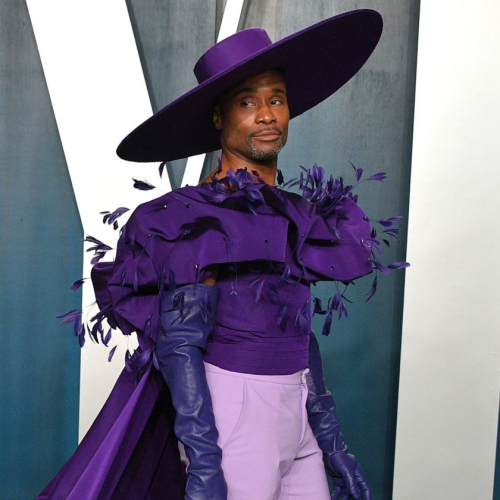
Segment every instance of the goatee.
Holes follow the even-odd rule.
[[[247,140],[248,145],[250,150],[250,154],[252,159],[265,162],[270,161],[275,159],[284,146],[287,141],[281,135],[279,142],[271,149],[258,149],[255,145],[252,139],[251,135]]]

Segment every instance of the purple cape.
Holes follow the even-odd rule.
[[[125,334],[137,331],[140,346],[119,378],[101,412],[75,453],[52,481],[37,498],[41,500],[111,500],[180,500],[184,499],[185,467],[180,463],[176,439],[172,429],[174,412],[168,391],[152,361],[158,318],[158,295],[165,287],[203,281],[209,274],[213,264],[267,261],[287,269],[290,277],[307,281],[334,280],[348,282],[372,272],[370,223],[356,203],[347,196],[336,197],[334,210],[325,210],[325,205],[311,204],[300,196],[265,185],[257,185],[229,194],[206,188],[188,187],[172,192],[138,207],[122,230],[115,262],[98,263],[94,266],[92,277],[101,314],[96,323],[105,317]]]

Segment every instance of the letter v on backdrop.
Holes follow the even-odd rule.
[[[27,1],[28,7],[77,203],[85,235],[92,235],[114,246],[118,233],[103,224],[100,212],[124,206],[132,210],[139,204],[159,195],[158,191],[140,192],[132,189],[131,178],[157,179],[157,165],[134,164],[120,160],[115,153],[116,146],[135,126],[150,116],[152,111],[126,4],[121,0],[73,2],[63,0]],[[107,353],[102,347],[88,344],[82,352],[81,365],[80,418],[80,439],[85,434],[104,402],[122,367],[121,362],[107,363]],[[244,0],[227,0],[218,40],[222,39],[236,32]],[[199,181],[204,155],[188,160],[182,184],[194,184]],[[82,300],[84,308],[95,301],[91,287],[84,287]],[[88,277],[90,273],[89,256],[84,254],[83,276]],[[170,181],[164,176],[162,192],[170,191]],[[122,341],[118,349],[124,352],[128,346]]]

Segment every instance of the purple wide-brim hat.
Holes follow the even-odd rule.
[[[294,118],[315,106],[336,91],[355,75],[368,59],[379,41],[382,30],[382,19],[379,13],[372,10],[357,10],[332,17],[273,43],[264,30],[255,28],[243,30],[215,45],[204,53],[193,70],[200,84],[163,108],[129,134],[118,147],[117,154],[123,159],[137,162],[170,161],[220,149],[220,133],[213,124],[213,107],[218,97],[242,80],[272,69],[281,69],[284,73],[290,117]]]

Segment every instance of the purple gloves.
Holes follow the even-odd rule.
[[[335,404],[331,395],[324,383],[321,357],[318,343],[315,336],[311,331],[309,354],[309,371],[307,375],[308,397],[306,402],[309,423],[320,448],[323,452],[325,465],[335,487],[332,496],[332,500],[371,500],[371,492],[364,472],[354,456],[349,454],[340,429],[340,424],[335,413]]]
[[[218,288],[200,284],[179,287],[172,291],[163,292],[161,303],[161,325],[156,344],[156,356],[164,379],[171,392],[173,405],[176,411],[174,430],[177,437],[184,444],[187,457],[190,463],[187,470],[186,500],[227,500],[227,489],[221,466],[222,451],[217,444],[218,434],[215,424],[211,397],[206,378],[202,350],[206,345],[207,338],[213,328],[216,304],[219,292]]]

